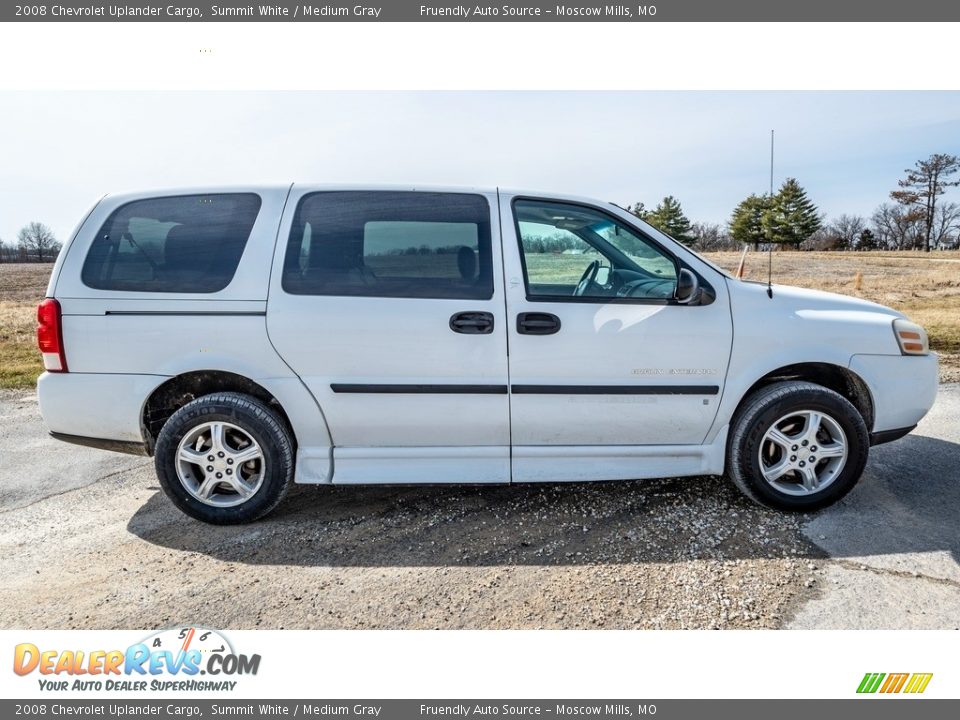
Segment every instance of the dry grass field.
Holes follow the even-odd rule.
[[[52,268],[52,264],[0,264],[0,388],[22,388],[32,386],[42,370],[39,353],[36,346],[35,333],[37,304],[43,298]]]
[[[921,253],[880,252],[866,253],[776,252],[773,258],[774,282],[847,294],[882,303],[902,311],[927,328],[933,348],[941,354],[941,380],[960,381],[960,252]],[[41,367],[34,337],[36,305],[43,296],[52,264],[0,264],[0,387],[26,388],[33,385]],[[747,253],[746,278],[756,280],[766,279],[766,256],[762,253]],[[740,260],[740,252],[708,253],[708,259],[734,272]]]

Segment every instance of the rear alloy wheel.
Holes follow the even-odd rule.
[[[867,428],[858,410],[846,399],[832,390],[807,382],[794,381],[777,383],[760,389],[747,399],[733,421],[728,442],[728,475],[747,496],[764,505],[783,510],[814,510],[833,503],[849,492],[859,479],[865,466],[869,447]]]
[[[171,416],[161,429],[155,449],[155,463],[158,477],[165,492],[175,505],[191,517],[213,524],[233,524],[253,521],[269,513],[282,499],[292,478],[294,461],[293,444],[285,424],[272,408],[254,397],[236,393],[219,393],[198,398],[184,406]]]
[[[231,423],[216,421],[198,425],[188,432],[179,443],[176,466],[178,478],[190,494],[201,502],[216,507],[230,507],[242,504],[255,495],[262,485],[266,469],[264,454],[257,441],[241,428]]]

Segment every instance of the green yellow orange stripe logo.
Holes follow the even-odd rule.
[[[911,694],[923,693],[933,676],[933,673],[872,673],[868,672],[864,676],[856,690],[857,694],[871,694],[875,693],[888,694],[904,693]]]

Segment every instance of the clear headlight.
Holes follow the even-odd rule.
[[[895,319],[893,323],[893,330],[902,353],[905,355],[925,355],[929,353],[929,345],[927,333],[920,325],[904,319]]]

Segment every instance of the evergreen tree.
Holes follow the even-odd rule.
[[[880,246],[874,233],[869,228],[865,228],[860,234],[858,240],[856,250],[875,250]]]
[[[762,226],[763,218],[770,208],[771,204],[770,198],[765,196],[759,196],[751,194],[736,207],[729,224],[731,237],[738,243],[750,243],[756,246],[767,239]]]
[[[632,205],[627,206],[626,211],[645,221],[649,212],[643,202],[637,202]]]
[[[808,197],[805,191],[794,178],[788,178],[774,197],[769,211],[763,215],[762,225],[767,241],[784,244],[792,244],[796,246],[813,235],[821,226],[822,222],[818,208]]]
[[[691,222],[683,212],[680,202],[672,196],[665,196],[653,211],[646,212],[642,218],[651,225],[685,245],[690,246],[696,241]]]

